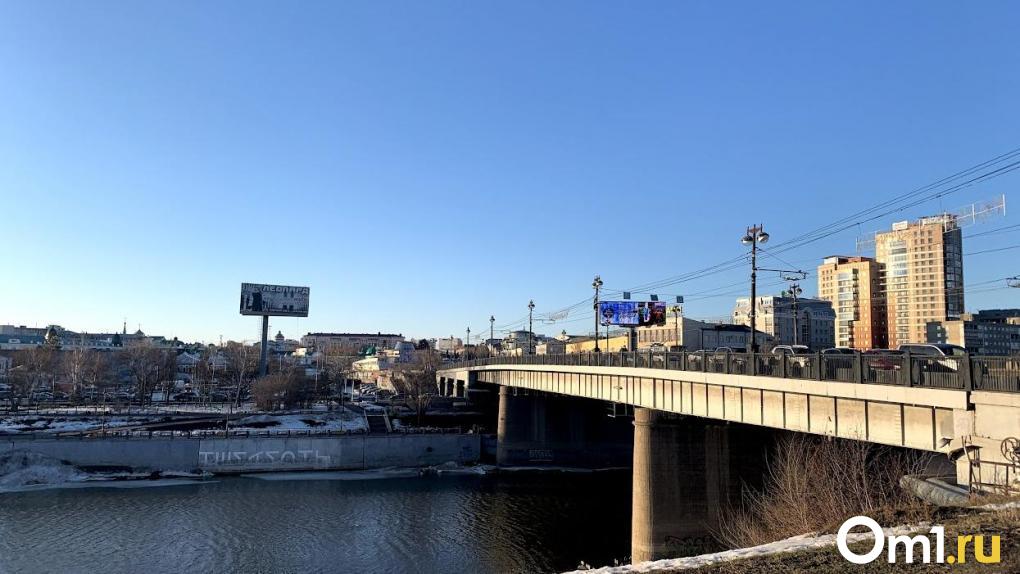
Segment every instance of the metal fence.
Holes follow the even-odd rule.
[[[103,430],[72,432],[26,432],[7,434],[0,434],[1,441],[59,440],[126,439],[187,439],[262,438],[317,437],[331,437],[357,435],[373,435],[367,429],[346,430],[338,429],[318,429],[240,430],[217,430],[211,429],[178,431],[178,430],[151,431],[143,430],[124,430],[109,429]],[[423,427],[395,429],[386,435],[374,436],[425,434],[466,434],[459,428]]]
[[[850,383],[891,385],[948,389],[1020,392],[1020,357],[994,357],[978,356],[938,357],[913,355],[909,353],[895,354],[870,353],[777,355],[769,353],[749,353],[698,351],[671,352],[657,351],[542,355],[500,356],[465,361],[444,365],[442,370],[492,365],[540,365],[643,368],[774,377]]]

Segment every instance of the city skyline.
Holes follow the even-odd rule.
[[[1013,149],[1019,121],[1010,112],[1020,84],[1010,71],[1016,6],[1002,2],[995,11],[938,2],[924,11],[882,5],[880,22],[871,11],[812,6],[793,14],[747,5],[725,18],[698,6],[609,7],[574,4],[492,11],[458,5],[406,6],[398,15],[378,6],[317,6],[303,11],[273,6],[243,14],[231,5],[207,7],[208,14],[133,4],[101,14],[76,6],[7,5],[0,9],[0,61],[13,80],[0,97],[0,151],[8,160],[0,178],[10,241],[3,267],[14,280],[0,282],[0,323],[61,326],[82,331],[119,331],[122,324],[182,340],[258,339],[259,320],[238,315],[237,296],[242,281],[311,286],[309,318],[275,318],[270,327],[295,338],[309,331],[400,332],[412,337],[487,336],[491,314],[499,327],[521,327],[531,298],[538,318],[591,297],[590,278],[600,273],[609,294],[739,257],[744,227],[763,222],[775,244]],[[1012,191],[1018,177],[1006,175],[819,240],[762,265],[813,271],[826,255],[855,255],[855,237]],[[963,234],[966,285],[1020,273],[1002,264],[1016,257],[1015,216],[1008,214]],[[660,289],[661,296],[686,295],[685,315],[696,318],[729,317],[736,297],[747,296],[747,268],[736,268]],[[966,297],[967,311],[1016,306],[1014,292],[982,288]],[[590,306],[555,323],[536,322],[535,331],[584,333],[592,329]],[[759,295],[778,294],[783,282],[762,274]],[[814,274],[803,281],[806,297],[816,295]]]

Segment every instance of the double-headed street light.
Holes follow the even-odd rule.
[[[682,306],[678,304],[671,307],[670,310],[674,314],[675,318],[675,344],[678,348],[680,345],[680,316],[682,312]]]
[[[750,319],[750,337],[749,350],[753,353],[757,352],[758,348],[756,334],[756,274],[757,270],[756,259],[758,244],[763,244],[767,242],[769,238],[769,234],[764,231],[762,225],[760,224],[746,228],[748,233],[740,240],[743,244],[751,246],[751,284],[750,307],[749,315]]]
[[[787,292],[793,300],[792,308],[793,312],[793,324],[794,328],[793,345],[800,345],[799,304],[798,306],[799,296],[803,292],[799,284],[792,281]]]
[[[533,325],[532,320],[533,314],[533,310],[535,307],[533,300],[529,300],[528,309],[529,307],[529,329],[528,350],[528,354],[534,354],[533,337]]]
[[[603,283],[599,275],[595,275],[592,286],[595,291],[594,301],[593,305],[595,318],[595,335],[594,342],[595,340],[594,352],[600,352],[598,343],[599,339],[599,324],[600,320],[599,305],[599,299],[600,289]]]

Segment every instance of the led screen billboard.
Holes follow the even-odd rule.
[[[259,315],[304,317],[308,316],[310,288],[306,287],[247,283],[241,283],[240,311],[241,315]]]
[[[665,302],[652,301],[648,302],[628,301],[602,301],[599,305],[599,310],[603,325],[613,325],[635,327],[640,327],[665,324],[666,316],[666,306]]]

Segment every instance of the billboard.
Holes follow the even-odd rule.
[[[665,302],[652,301],[648,302],[628,301],[601,301],[598,306],[603,325],[613,325],[633,327],[642,327],[656,325],[664,325],[666,321],[666,306]]]
[[[240,311],[241,315],[260,315],[302,317],[308,317],[310,288],[306,287],[248,283],[241,283]]]

